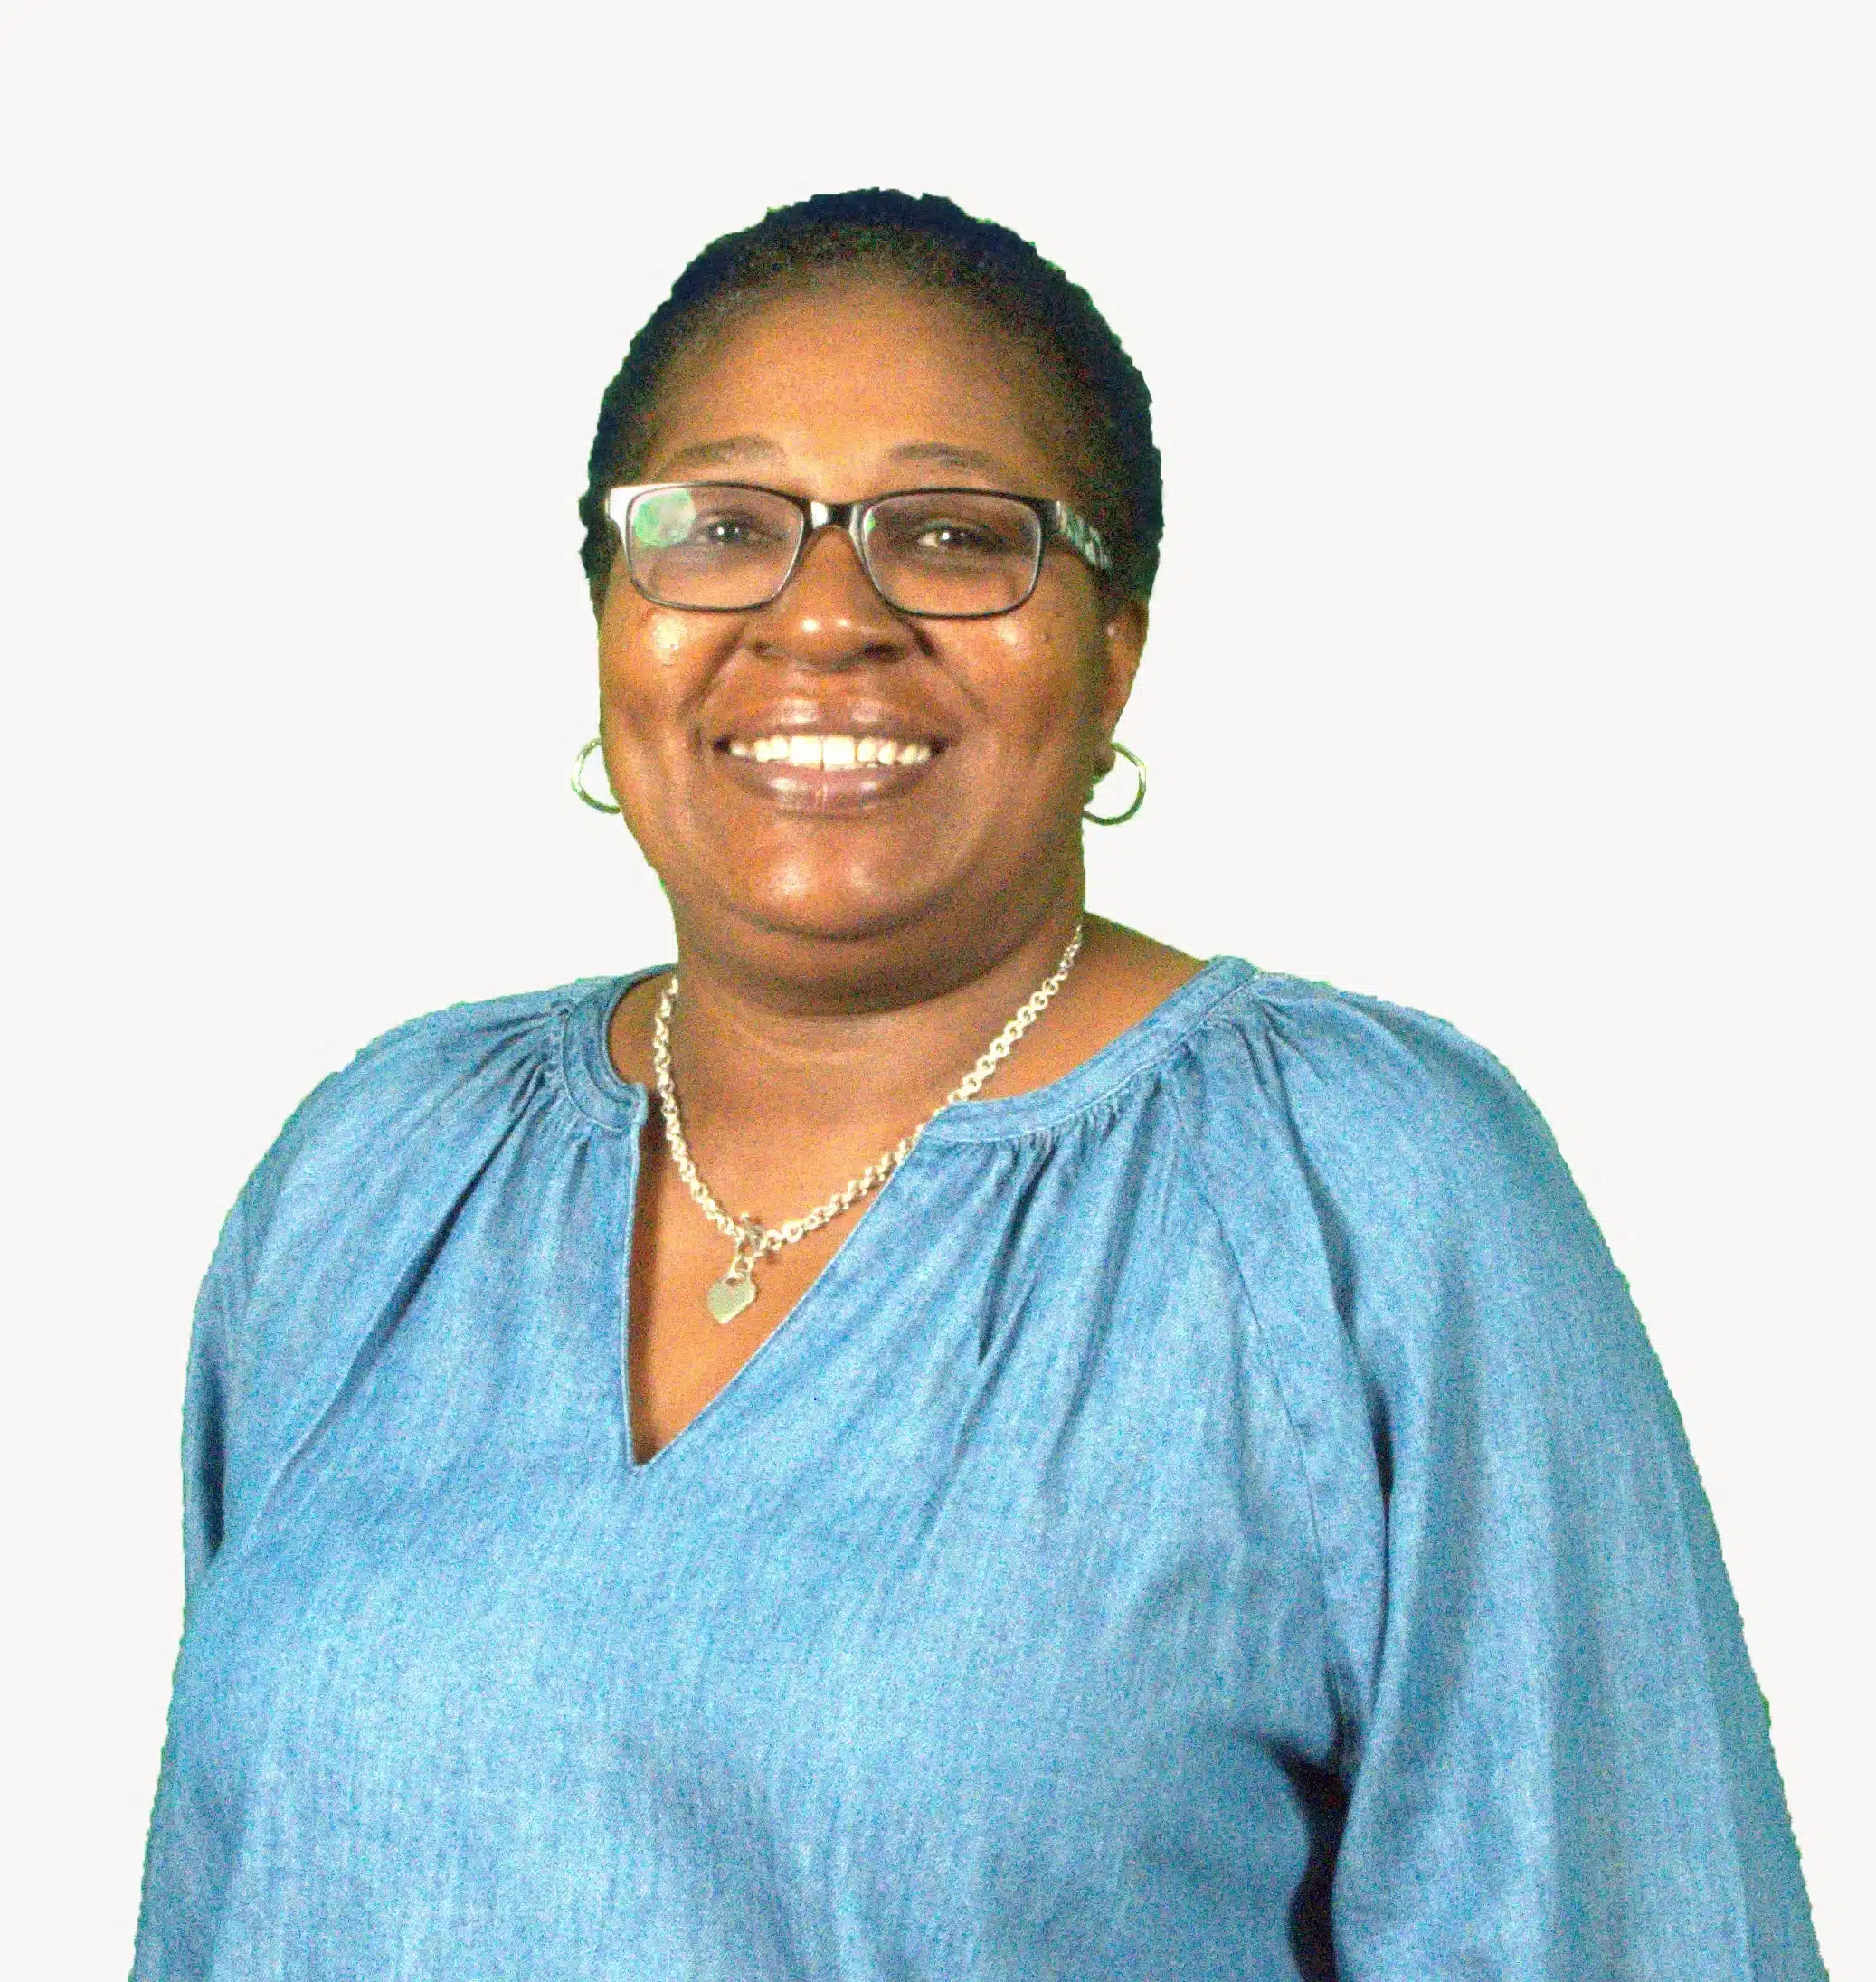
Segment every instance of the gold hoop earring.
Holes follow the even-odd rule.
[[[583,745],[577,754],[571,779],[572,789],[582,801],[595,811],[609,814],[619,814],[622,809],[618,803],[604,801],[593,796],[584,785],[584,773],[590,758],[601,746],[602,739],[596,735]]]
[[[1118,758],[1124,758],[1132,768],[1136,778],[1136,789],[1129,804],[1122,811],[1113,814],[1100,814],[1084,807],[1082,816],[1087,822],[1104,826],[1118,825],[1131,820],[1141,809],[1146,794],[1146,770],[1142,760],[1124,744],[1111,739],[1111,746]]]

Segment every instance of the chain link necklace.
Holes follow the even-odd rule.
[[[692,1200],[710,1222],[734,1247],[732,1260],[725,1275],[708,1289],[704,1303],[714,1320],[724,1324],[738,1316],[757,1296],[753,1268],[762,1258],[819,1230],[883,1184],[911,1153],[926,1128],[944,1109],[974,1097],[1058,991],[1082,948],[1084,928],[1079,922],[1054,972],[1028,999],[956,1086],[924,1121],[831,1197],[801,1216],[769,1228],[749,1215],[739,1219],[727,1213],[697,1172],[684,1133],[670,1059],[670,1024],[680,986],[675,972],[662,995],[653,1027],[653,1064],[666,1136],[673,1162]]]

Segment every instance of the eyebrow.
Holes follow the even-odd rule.
[[[906,444],[891,450],[887,458],[895,461],[932,463],[938,466],[981,472],[994,477],[1008,474],[1007,465],[990,452],[943,442],[918,442]]]
[[[675,451],[663,465],[667,476],[687,469],[720,466],[753,457],[779,460],[785,450],[762,435],[748,434],[695,443]],[[996,477],[1009,473],[1004,463],[989,452],[949,442],[910,442],[890,450],[886,459],[896,462],[925,464]]]
[[[720,465],[753,455],[779,460],[783,450],[773,442],[759,435],[740,435],[720,440],[696,443],[677,450],[666,460],[665,468],[668,474],[678,469]]]

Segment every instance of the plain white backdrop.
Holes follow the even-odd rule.
[[[124,1973],[179,1616],[178,1405],[191,1300],[224,1208],[298,1095],[380,1029],[435,1005],[647,963],[670,953],[663,899],[623,834],[568,795],[569,761],[593,727],[592,639],[573,513],[598,396],[633,329],[704,240],[804,193],[873,183],[944,192],[1023,231],[1093,291],[1153,386],[1169,494],[1167,550],[1145,671],[1122,732],[1153,772],[1142,818],[1092,842],[1093,906],[1201,953],[1227,951],[1440,1012],[1492,1047],[1543,1107],[1634,1289],[1713,1500],[1792,1805],[1827,1962],[1843,1977],[1876,1968],[1866,1894],[1871,1772],[1868,811],[1876,411],[1876,71],[1866,9],[1804,5],[1067,8],[422,8],[14,6],[0,52],[7,306],[0,327],[7,896],[6,1875],[0,1963],[33,1977]]]

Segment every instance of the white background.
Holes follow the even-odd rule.
[[[1153,385],[1169,490],[1167,554],[1145,672],[1122,734],[1152,765],[1146,812],[1093,845],[1094,905],[1161,935],[1431,1008],[1489,1043],[1543,1106],[1636,1292],[1715,1504],[1803,1847],[1825,1956],[1841,1977],[1871,1971],[1870,1784],[1868,839],[1876,70],[1861,6],[1557,6],[745,8],[14,7],[0,53],[5,224],[4,456],[7,1121],[7,1692],[5,1967],[38,1977],[123,1973],[179,1615],[176,1439],[189,1304],[223,1208],[298,1095],[376,1030],[427,1007],[651,962],[670,949],[661,898],[620,830],[574,804],[564,779],[595,704],[573,507],[598,397],[631,331],[705,239],[806,192],[875,182],[945,193],[1021,229],[1093,290]]]

